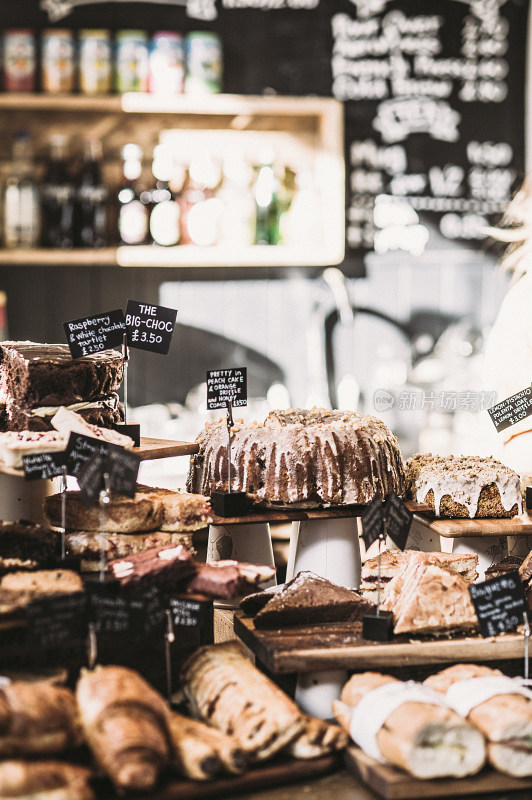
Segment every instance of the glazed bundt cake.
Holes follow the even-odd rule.
[[[383,499],[390,491],[403,495],[405,487],[404,467],[397,439],[379,418],[354,412],[314,408],[310,410],[294,409],[272,411],[262,423],[236,421],[231,433],[231,491],[244,491],[255,503],[291,505],[362,504],[370,502],[377,493]],[[191,460],[187,484],[188,490],[210,496],[213,492],[228,490],[227,434],[226,419],[207,423],[197,440],[200,450]]]

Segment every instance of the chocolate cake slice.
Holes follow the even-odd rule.
[[[73,359],[67,344],[48,344],[23,341],[21,342],[4,342],[0,347],[0,392],[3,402],[16,404],[23,407],[32,408],[39,406],[58,406],[98,399],[118,390],[123,380],[123,355],[117,351],[108,350],[79,358]]]
[[[255,628],[280,628],[286,626],[342,621],[359,621],[365,613],[375,609],[373,605],[362,598],[357,592],[338,585],[309,571],[302,571],[286,584],[283,589],[276,593],[254,618]]]
[[[2,521],[0,525],[0,575],[17,570],[37,570],[54,563],[61,555],[61,538],[59,533],[48,529],[40,525],[25,521],[8,522]]]

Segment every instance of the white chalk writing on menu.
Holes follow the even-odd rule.
[[[445,8],[450,2],[441,4],[442,14],[409,14],[397,9],[388,9],[386,0],[350,0],[356,8],[356,19],[345,13],[334,14],[331,19],[333,46],[331,61],[333,96],[342,101],[374,102],[377,106],[370,125],[375,133],[351,141],[348,151],[349,189],[350,199],[347,211],[347,242],[349,247],[374,247],[378,253],[402,248],[398,236],[408,236],[410,248],[424,250],[422,226],[416,225],[417,212],[435,212],[441,215],[439,222],[440,232],[448,239],[484,239],[489,216],[503,211],[511,197],[517,173],[511,166],[514,154],[511,145],[503,141],[481,141],[481,129],[476,140],[462,143],[465,156],[461,163],[431,164],[410,171],[406,144],[410,136],[420,134],[441,143],[459,143],[464,105],[476,103],[499,105],[507,98],[509,65],[507,59],[509,22],[501,13],[502,0],[459,1],[465,6],[456,54],[448,54],[444,49]],[[407,213],[408,207],[413,216],[401,230],[385,221]],[[379,195],[388,196],[388,205],[381,207],[382,226],[375,220],[375,200]]]

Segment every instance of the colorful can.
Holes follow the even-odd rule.
[[[42,32],[42,85],[43,91],[53,93],[67,93],[74,90],[74,42],[72,30],[63,29],[47,29]]]
[[[115,62],[115,88],[119,93],[140,91],[144,92],[148,90],[148,34],[141,30],[122,30],[117,32],[116,39]]]
[[[110,34],[108,30],[94,29],[85,29],[79,31],[79,87],[81,92],[85,94],[99,94],[109,92],[111,88],[111,66],[112,60]]]
[[[221,42],[219,36],[210,32],[192,32],[186,35],[186,68],[185,89],[186,93],[217,93],[222,91],[222,75],[223,67]]]
[[[3,43],[3,66],[5,91],[27,92],[35,90],[36,59],[35,39],[33,29],[11,29],[4,32]]]
[[[161,31],[155,33],[152,38],[149,56],[149,91],[160,94],[175,95],[184,92],[185,64],[185,49],[183,36],[176,32]]]

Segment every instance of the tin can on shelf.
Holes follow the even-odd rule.
[[[97,94],[106,93],[111,90],[111,68],[112,60],[110,34],[108,30],[96,29],[84,29],[79,31],[79,87],[81,92],[85,94]]]
[[[186,65],[185,92],[190,93],[204,94],[209,93],[218,93],[222,91],[222,74],[223,68],[221,40],[215,33],[207,32],[189,32],[186,37]]]
[[[4,91],[29,92],[35,90],[36,64],[36,53],[34,31],[30,29],[9,29],[4,32],[3,41],[2,59],[4,78]]]
[[[148,34],[141,30],[127,30],[117,31],[115,54],[115,90],[121,93],[138,91],[143,92],[148,90]]]
[[[154,34],[151,40],[149,56],[149,91],[161,94],[172,95],[181,94],[184,90],[185,66],[185,48],[183,36],[179,32],[159,31]]]
[[[74,43],[72,30],[63,29],[45,29],[42,33],[42,85],[43,91],[53,93],[67,93],[74,90]]]

